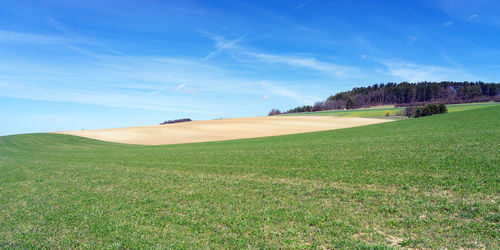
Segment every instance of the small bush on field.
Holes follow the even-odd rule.
[[[408,117],[412,117],[416,118],[419,117],[432,115],[437,114],[447,113],[448,112],[446,106],[443,104],[427,104],[427,105],[420,107],[416,107],[412,106],[406,108],[405,112]]]
[[[167,120],[161,123],[160,124],[160,125],[164,125],[176,123],[187,122],[193,121],[189,118],[182,118],[184,119],[171,120]]]
[[[390,116],[391,114],[391,113],[388,109],[385,114],[385,116]]]

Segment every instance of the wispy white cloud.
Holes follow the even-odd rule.
[[[101,59],[104,55],[101,53],[95,53],[88,49],[82,48],[85,46],[93,48],[97,48],[109,52],[111,54],[124,56],[124,54],[118,51],[105,46],[98,42],[94,40],[75,35],[53,34],[34,34],[30,33],[16,32],[5,30],[0,30],[0,43],[5,43],[17,45],[21,44],[26,44],[51,45],[58,46],[72,50],[84,55],[93,57],[97,59]]]
[[[216,49],[207,55],[204,59],[204,60],[208,60],[212,58],[225,50],[229,50],[237,48],[237,43],[238,43],[245,37],[244,35],[232,40],[227,41],[223,38],[219,36],[215,36],[211,35],[211,37],[215,42],[215,47]]]
[[[500,26],[500,17],[498,14],[500,11],[500,4],[498,4],[498,0],[480,0],[476,1],[466,0],[438,0],[436,1],[431,1],[433,5],[439,8],[443,11],[449,16],[457,19],[464,20],[474,20],[478,23],[495,26]]]
[[[441,58],[457,69],[463,69],[463,66],[457,61],[446,54],[444,53],[440,53]]]
[[[382,64],[386,66],[388,70],[386,73],[389,75],[394,76],[402,80],[411,82],[428,81],[443,81],[452,80],[461,81],[468,80],[472,81],[477,80],[472,75],[468,73],[458,69],[438,66],[428,65],[424,65],[416,64],[405,62],[382,62]]]
[[[192,88],[188,87],[188,85],[184,83],[183,83],[178,86],[177,86],[175,90],[179,92],[187,93],[192,94],[196,94],[200,93],[199,90]]]
[[[262,62],[273,63],[277,63],[286,64],[292,66],[301,67],[331,75],[339,77],[343,77],[352,75],[354,73],[359,73],[356,68],[327,62],[320,61],[315,58],[309,57],[305,57],[287,56],[271,54],[249,52],[245,52],[243,54],[256,58]]]
[[[215,36],[210,36],[215,42],[215,50],[203,59],[197,58],[150,56],[132,56],[119,53],[104,54],[96,51],[108,51],[100,49],[95,50],[86,46],[80,46],[78,35],[55,36],[0,32],[4,42],[32,42],[63,45],[77,52],[81,60],[61,64],[59,60],[48,60],[42,65],[36,62],[25,61],[19,58],[0,58],[0,85],[2,89],[0,96],[49,101],[57,101],[90,104],[113,107],[135,108],[210,115],[217,115],[240,110],[248,109],[248,101],[261,99],[267,100],[272,96],[273,103],[304,104],[311,104],[323,98],[306,94],[311,93],[300,84],[283,83],[269,80],[264,76],[260,78],[241,76],[235,71],[208,60],[227,51],[231,56],[247,58],[251,64],[279,64],[283,67],[296,67],[318,72],[335,77],[347,77],[356,72],[355,68],[318,60],[313,57],[294,56],[260,53],[251,48],[240,45],[245,36],[240,36],[231,40]],[[233,102],[230,107],[227,102]]]
[[[306,1],[297,5],[289,11],[286,13],[278,17],[280,18],[278,19],[285,20],[285,17],[293,13],[294,12],[299,10],[305,7],[310,4],[311,4],[312,1]]]
[[[105,45],[93,39],[90,39],[86,37],[81,36],[74,32],[72,32],[71,28],[68,27],[61,22],[60,22],[53,18],[49,18],[48,22],[49,26],[50,26],[56,30],[65,37],[69,38],[71,41],[79,43],[88,44],[105,51],[110,52],[113,54],[119,55],[123,55],[125,54],[115,49]]]
[[[76,63],[61,63],[57,60],[53,61],[49,60],[42,64],[32,61],[27,61],[20,58],[0,58],[0,96],[36,100],[79,103],[112,107],[135,108],[151,110],[162,110],[174,112],[181,112],[187,115],[192,114],[199,114],[204,117],[227,115],[233,112],[247,110],[250,102],[260,99],[264,96],[277,96],[272,101],[296,104],[309,103],[319,99],[307,96],[292,86],[285,87],[281,84],[270,81],[266,81],[267,88],[263,88],[261,82],[265,77],[258,80],[239,77],[238,73],[219,66],[215,63],[193,58],[111,55],[97,54],[100,60],[94,60],[93,56],[80,53],[80,60]],[[268,107],[263,107],[265,113]]]
[[[0,43],[28,44],[41,44],[64,45],[70,46],[85,45],[103,49],[114,53],[124,55],[116,50],[114,50],[109,48],[94,40],[79,36],[70,34],[63,33],[53,34],[41,34],[18,32],[6,30],[0,30]]]
[[[283,84],[269,82],[267,81],[262,81],[261,84],[263,88],[274,95],[280,96],[295,100],[301,103],[307,104],[311,104],[319,100],[321,100],[321,98],[313,96],[308,96],[300,93],[289,86],[283,86]]]
[[[37,100],[71,102],[106,106],[205,114],[210,115],[227,113],[231,110],[245,110],[251,100],[268,99],[274,97],[268,102],[295,104],[310,104],[323,98],[311,95],[315,91],[309,91],[307,85],[278,82],[257,76],[248,77],[248,72],[241,73],[237,70],[229,69],[209,59],[226,52],[237,57],[243,57],[250,60],[244,63],[267,65],[272,64],[279,64],[281,68],[299,68],[319,72],[329,76],[345,78],[358,73],[356,68],[319,60],[312,56],[307,57],[261,53],[252,48],[241,46],[244,35],[231,40],[213,36],[216,49],[204,58],[152,56],[134,56],[117,53],[110,53],[98,43],[77,35],[70,34],[66,31],[57,36],[0,31],[0,42],[19,43],[32,43],[62,45],[73,50],[71,57],[77,56],[79,60],[64,61],[48,58],[43,64],[13,56],[9,58],[0,58],[0,96]],[[88,41],[89,46],[79,46]]]
[[[0,30],[0,42],[19,43],[26,43],[49,44],[56,44],[69,43],[73,43],[80,42],[75,40],[57,36],[49,35],[32,34],[28,33],[16,32],[4,30]]]
[[[453,25],[453,22],[447,22],[443,23],[443,26],[446,27]]]
[[[145,97],[128,93],[105,92],[79,89],[72,88],[72,89],[43,86],[44,87],[30,84],[8,83],[0,80],[0,86],[3,90],[0,94],[0,96],[10,97],[34,100],[52,101],[91,104],[112,107],[118,107],[135,108],[151,110],[160,110],[212,115],[216,114],[207,109],[198,106],[183,102],[181,98],[172,98],[169,100],[162,100],[162,98],[155,98]]]
[[[277,63],[295,67],[300,67],[319,72],[324,73],[330,76],[341,77],[350,77],[353,75],[360,75],[360,72],[355,67],[327,62],[321,61],[313,57],[294,56],[286,55],[273,54],[258,52],[252,48],[242,46],[238,43],[246,36],[241,36],[233,40],[228,41],[222,37],[210,35],[210,36],[215,42],[216,50],[207,55],[204,60],[210,59],[223,51],[227,51],[231,53],[233,58],[242,62],[252,63],[257,62],[263,63],[262,62],[275,64]],[[246,60],[240,60],[243,56]],[[248,60],[253,58],[257,60]]]
[[[186,84],[181,84],[175,89],[179,91],[180,91],[184,89],[186,86]]]
[[[305,2],[304,2],[298,5],[291,10],[291,11],[295,11],[303,8],[310,4],[312,1],[307,1]]]

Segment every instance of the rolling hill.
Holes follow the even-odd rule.
[[[306,247],[347,248],[400,247],[423,248],[499,248],[500,226],[500,184],[500,106],[487,107],[433,116],[337,130],[260,138],[215,142],[153,146],[126,145],[58,134],[29,134],[0,137],[0,247],[101,248],[194,248],[203,247],[226,248],[289,248]]]

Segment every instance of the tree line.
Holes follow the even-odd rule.
[[[411,106],[424,105],[428,103],[438,103],[449,104],[475,102],[496,101],[500,101],[500,83],[468,82],[460,82],[444,81],[442,82],[426,82],[410,83],[406,82],[398,83],[376,84],[366,87],[355,87],[351,91],[341,92],[330,96],[324,101],[317,102],[312,106],[303,106],[288,110],[286,113],[309,112],[328,110],[351,109],[390,104],[398,106]]]
[[[160,125],[164,125],[176,123],[186,122],[190,122],[193,121],[189,118],[182,118],[184,119],[169,120],[163,121],[165,122],[160,123]]]

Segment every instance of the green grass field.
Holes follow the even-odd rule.
[[[0,137],[0,248],[88,248],[288,248],[309,247],[344,248],[404,247],[415,248],[500,248],[500,105],[465,111],[347,129],[283,136],[219,142],[157,146],[122,145],[57,134],[31,134]]]
[[[397,108],[393,107],[387,108],[379,108],[376,107],[372,108],[365,109],[345,110],[335,110],[329,111],[311,112],[297,113],[283,114],[286,115],[331,115],[347,117],[354,117],[377,118],[387,118],[391,119],[404,118],[406,117],[399,117],[395,116],[397,112],[406,109],[404,108]],[[455,112],[487,107],[500,105],[500,103],[496,102],[484,102],[482,103],[476,103],[456,104],[452,104],[446,105],[449,112]],[[385,117],[386,111],[391,111],[391,117]]]

